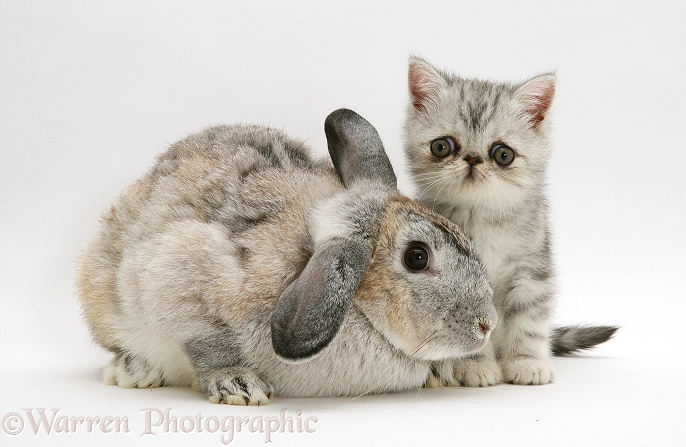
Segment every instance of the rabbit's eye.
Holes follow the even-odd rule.
[[[428,250],[425,246],[417,244],[411,244],[406,250],[404,256],[404,264],[407,269],[414,271],[422,271],[428,268],[430,259]]]

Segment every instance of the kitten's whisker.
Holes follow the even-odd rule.
[[[450,178],[445,178],[442,185],[436,194],[434,198],[432,209],[433,207],[435,210],[436,202],[442,191],[445,187],[447,185],[450,183]]]
[[[429,173],[425,173],[414,175],[413,178],[416,179],[420,179],[430,177],[435,177],[439,175],[439,173],[437,172],[427,172]]]
[[[420,201],[424,194],[437,185],[444,181],[448,181],[450,179],[439,178],[437,179],[432,181],[428,183],[421,193],[415,200]],[[435,204],[435,199],[434,201],[434,206]]]
[[[519,210],[517,205],[514,200],[514,198],[510,198],[510,206],[513,211],[514,211],[517,221],[517,226],[516,228],[517,234],[520,230],[520,221]]]
[[[492,182],[488,182],[488,186],[487,188],[489,195],[489,204],[488,208],[489,214],[491,218],[491,227],[495,227],[494,216],[495,204],[494,195],[496,195],[493,187]]]
[[[428,174],[424,174],[424,176],[416,181],[417,187],[423,187],[425,192],[437,183],[443,180],[444,176],[440,175],[440,173],[432,173]]]
[[[489,195],[488,207],[484,207],[485,212],[487,209],[489,216],[490,214],[491,222],[491,227],[495,226],[494,225],[493,218],[493,204],[494,206],[493,195],[492,186],[489,181],[487,190]]]
[[[500,226],[504,219],[503,216],[503,204],[501,199],[499,195],[492,182],[490,182],[490,186],[492,187],[495,196],[498,201],[498,209],[499,215],[496,230],[500,228]],[[505,219],[507,216],[507,214],[505,214]]]
[[[438,176],[438,175],[433,177],[422,180],[418,182],[417,181],[418,185],[431,185],[441,181],[445,180],[442,176]]]

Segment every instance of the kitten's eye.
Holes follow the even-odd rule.
[[[452,138],[448,137],[444,137],[432,141],[430,147],[431,151],[433,155],[439,158],[443,158],[455,152],[456,145]]]
[[[413,271],[422,271],[428,269],[430,258],[428,249],[424,246],[417,243],[413,243],[405,251],[403,260],[406,268]]]
[[[492,147],[490,154],[491,158],[498,164],[502,166],[508,166],[513,162],[515,158],[515,151],[506,145],[502,144],[497,144]]]

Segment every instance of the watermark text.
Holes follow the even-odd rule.
[[[66,436],[76,434],[138,434],[142,437],[153,437],[163,435],[184,435],[206,433],[219,435],[220,444],[229,445],[239,436],[261,436],[265,444],[273,443],[273,437],[295,434],[313,434],[317,431],[318,417],[305,415],[299,409],[293,412],[282,408],[278,414],[271,416],[229,416],[204,415],[200,412],[193,415],[183,415],[170,408],[165,409],[147,408],[141,410],[139,415],[131,416],[87,416],[67,414],[60,409],[26,408],[20,411],[3,414],[0,423],[0,431],[9,436]]]

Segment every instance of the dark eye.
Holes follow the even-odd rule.
[[[443,158],[449,155],[455,151],[456,145],[453,139],[449,137],[444,137],[432,141],[430,147],[431,151],[433,155],[439,158]]]
[[[404,264],[409,270],[418,271],[426,270],[428,268],[430,259],[428,250],[424,245],[413,244],[408,247],[405,252],[404,257]]]
[[[492,147],[490,154],[491,158],[498,164],[502,166],[508,166],[513,162],[515,158],[515,151],[506,145],[502,144],[497,144]]]

